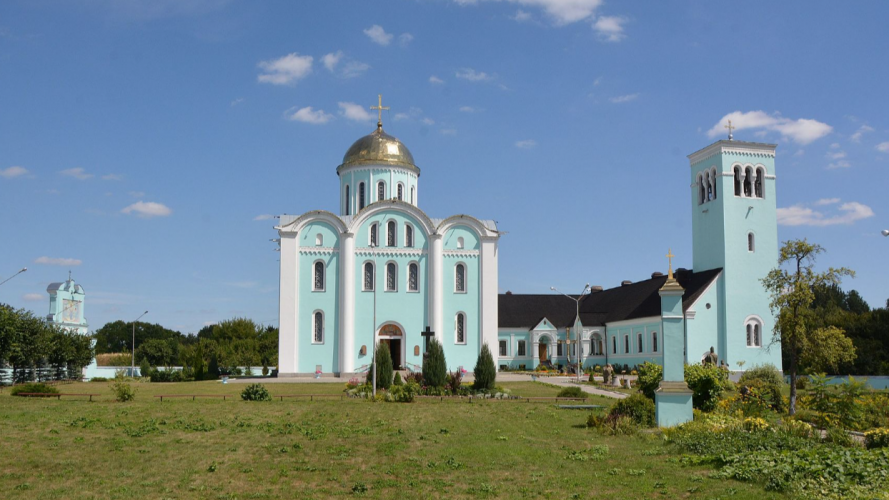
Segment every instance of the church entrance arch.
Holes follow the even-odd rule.
[[[538,348],[538,353],[539,363],[545,363],[549,362],[549,338],[545,336],[539,339]]]
[[[398,370],[402,369],[403,360],[404,338],[403,330],[398,324],[388,323],[382,326],[378,333],[378,339],[381,345],[386,345],[389,349],[390,355],[392,359],[393,369]]]

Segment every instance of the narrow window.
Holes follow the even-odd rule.
[[[463,249],[464,247],[464,238],[462,237],[458,237],[457,240],[457,248],[459,249]]]
[[[405,247],[412,248],[414,245],[414,241],[413,228],[410,224],[405,224]]]
[[[763,198],[763,185],[764,169],[757,169],[754,183],[755,187],[755,196],[758,198]]]
[[[629,354],[630,350],[629,343],[629,336],[627,335],[625,335],[625,354]]]
[[[350,197],[350,189],[349,185],[346,185],[345,190],[345,215],[350,215],[351,200]]]
[[[755,237],[753,233],[751,232],[752,233],[748,233],[748,251],[752,253],[753,252],[755,252]]]
[[[462,264],[457,264],[455,270],[455,292],[466,292],[465,279],[465,266]]]
[[[364,208],[366,203],[365,202],[365,186],[364,182],[360,182],[358,187],[359,191],[358,195],[359,199],[358,207],[359,209],[360,210]]]
[[[741,171],[740,167],[734,167],[734,192],[735,196],[741,196],[742,192],[742,188]]]
[[[712,201],[715,197],[713,190],[712,180],[710,177],[709,173],[706,173],[704,177],[706,180],[706,201]]]
[[[323,313],[319,311],[314,314],[313,342],[314,343],[323,343]]]
[[[370,246],[374,247],[378,247],[378,223],[372,223],[369,229],[369,234]]]
[[[754,324],[754,345],[758,347],[762,345],[761,341],[760,332],[760,325],[758,324]]]
[[[753,340],[753,325],[748,323],[746,327],[747,335],[747,346],[749,347],[753,347],[754,345]]]
[[[382,181],[377,184],[377,199],[378,201],[386,199],[385,198],[385,185]]]
[[[410,263],[408,269],[409,269],[408,286],[408,291],[418,291],[418,265],[415,263]]]
[[[364,291],[374,291],[374,265],[370,262],[366,262],[364,266]]]
[[[313,290],[318,291],[324,291],[324,263],[319,261],[314,263],[314,275]]]
[[[508,356],[507,355],[507,341],[505,340],[499,340],[499,356],[504,357]]]
[[[658,352],[658,339],[657,332],[652,332],[652,352]]]
[[[399,183],[397,186],[397,199],[403,201],[403,192],[404,188],[402,184]]]
[[[712,198],[710,199],[715,200],[717,197],[717,174],[715,169],[710,171],[710,175],[711,181],[710,179]]]
[[[616,354],[616,337],[612,337],[612,354]]]
[[[699,192],[699,205],[703,204],[706,199],[706,189],[704,180],[703,175],[699,174],[698,176]]]
[[[395,263],[391,262],[386,264],[386,291],[397,291],[396,287],[397,279],[397,268]]]
[[[456,317],[456,343],[460,344],[464,344],[466,342],[465,337],[465,317],[463,313],[458,313]]]
[[[396,225],[395,221],[389,221],[387,224],[387,247],[396,247]]]
[[[557,342],[557,357],[562,357],[563,355],[563,345],[560,341],[558,344]]]
[[[411,196],[410,200],[411,204],[415,204],[415,188],[413,187],[411,187],[410,196]]]
[[[519,340],[517,344],[517,350],[518,356],[526,356],[526,348],[525,341],[523,340]]]
[[[319,233],[317,235],[316,233],[315,244],[317,246],[323,246],[323,235]]]
[[[643,337],[642,333],[637,333],[637,345],[638,353],[642,353],[643,351]]]
[[[752,169],[748,167],[745,171],[744,192],[744,197],[753,197],[753,185],[752,187],[754,173]]]

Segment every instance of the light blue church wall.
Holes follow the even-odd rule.
[[[374,202],[379,201],[377,184],[382,181],[385,186],[385,191],[382,199],[391,199],[397,197],[397,187],[400,182],[404,187],[403,200],[410,203],[416,204],[417,177],[404,170],[397,169],[391,170],[387,168],[376,168],[359,170],[342,173],[340,180],[341,205],[340,210],[344,213],[346,190],[346,186],[349,186],[349,196],[352,209],[349,213],[353,215],[359,211],[358,197],[360,183],[365,182],[365,206]],[[414,188],[415,198],[411,201],[411,188]]]
[[[318,364],[324,373],[339,371],[336,361],[338,357],[339,344],[337,332],[339,332],[337,299],[339,279],[339,254],[328,249],[339,247],[338,234],[329,224],[322,222],[313,222],[305,226],[298,236],[298,243],[300,248],[299,261],[299,311],[298,318],[300,335],[304,337],[299,352],[299,363],[307,371],[314,371]],[[314,264],[319,261],[325,264],[325,288],[321,291],[314,290]],[[314,342],[313,330],[314,314],[317,310],[323,312],[323,340],[320,344]],[[316,245],[318,236],[321,236],[321,245]]]
[[[724,323],[724,295],[720,291],[724,285],[722,274],[698,299],[694,305],[694,318],[685,321],[687,350],[685,359],[687,364],[701,364],[703,354],[709,353],[710,346],[717,347],[725,344],[720,339],[720,325]],[[720,353],[720,360],[725,359]]]
[[[526,329],[499,329],[498,334],[498,346],[491,346],[493,354],[499,352],[499,341],[506,341],[507,345],[507,355],[498,357],[498,367],[504,365],[513,370],[518,370],[522,364],[528,370],[532,370],[536,364],[536,353],[532,353],[531,336],[530,332]],[[525,341],[525,355],[518,356],[519,341]]]
[[[629,365],[632,369],[633,365],[639,365],[646,361],[660,363],[662,358],[663,342],[660,319],[642,318],[642,322],[624,324],[617,326],[607,326],[606,331],[606,346],[608,350],[607,361],[612,364],[618,363]],[[595,357],[584,364],[591,363],[591,365],[604,363],[605,355]],[[642,353],[639,352],[638,343],[638,337],[641,333],[642,339]],[[657,352],[654,351],[654,333],[658,335]],[[629,344],[629,352],[627,352],[627,340]],[[616,339],[616,354],[614,348]]]
[[[442,243],[444,250],[442,275],[443,279],[443,316],[441,337],[447,362],[449,369],[454,370],[461,366],[469,371],[473,370],[481,347],[479,299],[480,279],[479,257],[477,253],[479,246],[479,236],[467,226],[457,225],[445,232]],[[458,264],[464,265],[466,272],[465,292],[457,292],[456,287],[456,269]],[[465,331],[464,344],[457,343],[456,322],[458,314],[465,314]],[[458,249],[458,241],[462,238],[464,248]],[[493,350],[498,346],[488,346]]]

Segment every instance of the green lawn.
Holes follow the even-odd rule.
[[[8,389],[0,394],[0,490],[3,498],[177,498],[237,499],[318,498],[363,496],[369,498],[745,498],[761,500],[780,498],[756,485],[708,478],[709,469],[680,466],[654,432],[635,437],[606,437],[584,427],[587,411],[557,409],[553,403],[503,401],[481,402],[423,400],[411,404],[377,403],[355,400],[245,402],[238,400],[177,400],[158,402],[154,394],[238,394],[245,385],[205,382],[174,384],[139,384],[135,402],[114,403],[107,383],[61,385],[62,392],[92,392],[105,394],[97,402],[9,397]],[[338,394],[342,384],[267,384],[271,394]],[[535,382],[503,383],[517,396],[554,396],[558,388]],[[591,404],[610,404],[609,398],[590,398]]]

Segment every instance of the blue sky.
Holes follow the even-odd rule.
[[[691,267],[691,240],[688,154],[723,137],[722,122],[732,114],[736,139],[778,143],[779,239],[807,238],[828,248],[819,264],[852,267],[859,275],[844,286],[859,290],[872,306],[885,305],[889,240],[878,233],[888,227],[889,117],[886,94],[889,42],[884,25],[889,5],[875,2],[604,2],[593,0],[258,2],[72,0],[1,3],[0,16],[0,281],[26,265],[30,269],[0,287],[0,301],[47,313],[46,284],[65,279],[69,268],[87,291],[86,313],[92,328],[151,311],[144,319],[187,333],[228,317],[242,316],[277,325],[277,266],[272,215],[338,208],[337,166],[350,143],[373,130],[376,117],[366,110],[383,93],[385,130],[406,142],[421,169],[419,206],[434,218],[463,213],[498,220],[501,230],[500,291],[547,294],[550,286],[577,293],[587,283],[609,287],[665,270],[667,247],[672,247],[678,266]]]

